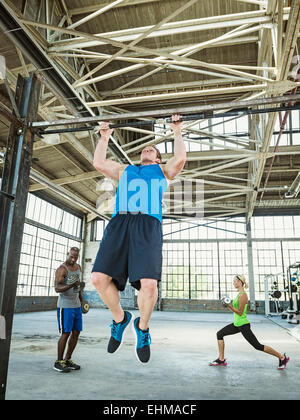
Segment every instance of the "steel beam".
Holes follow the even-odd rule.
[[[300,103],[299,105],[283,107],[270,108],[258,109],[253,110],[251,109],[231,111],[223,113],[210,115],[210,118],[221,118],[225,117],[234,116],[253,114],[257,114],[275,112],[284,111],[289,112],[293,110],[300,110]],[[162,123],[161,119],[159,120],[140,120],[132,122],[126,122],[122,123],[110,124],[110,128],[121,128],[128,129],[130,132],[130,127],[136,127],[145,125],[148,126],[152,124],[157,124]],[[97,126],[92,125],[83,127],[71,128],[57,129],[44,131],[40,131],[39,134],[43,136],[50,134],[57,134],[77,132],[83,132],[90,131],[94,130]],[[216,135],[204,132],[200,130],[192,130],[192,129],[188,131],[198,131],[201,136],[205,136],[219,139],[233,143],[236,143],[241,145],[245,145],[245,143],[239,142],[237,140],[233,141],[233,137],[221,135]],[[204,112],[203,114],[188,115],[181,118],[181,121],[187,121],[205,119],[208,117]],[[131,132],[132,131],[155,135],[156,133],[144,130],[134,130],[131,128]],[[171,118],[167,118],[162,122],[167,123],[171,123]],[[248,139],[246,140],[252,142],[258,142],[254,140]],[[187,141],[193,141],[191,140],[187,139]],[[128,145],[125,144],[124,147]]]
[[[40,184],[41,184],[53,191],[58,195],[60,195],[64,198],[78,205],[93,214],[103,219],[109,220],[109,218],[100,212],[95,208],[84,200],[79,197],[73,193],[58,185],[36,171],[31,169],[30,173],[30,177]]]
[[[252,239],[251,230],[251,226],[250,222],[246,223],[247,242],[247,246],[248,266],[248,275],[249,283],[250,305],[250,310],[252,311],[256,311],[255,296],[255,288],[254,275],[253,260]]]
[[[0,115],[2,116],[8,121],[15,124],[17,126],[21,127],[23,124],[23,122],[10,112],[7,109],[7,108],[0,104]]]
[[[0,27],[8,38],[12,41],[36,68],[39,69],[39,73],[43,76],[47,82],[48,86],[60,100],[64,100],[68,108],[73,110],[73,114],[77,116],[94,116],[95,114],[86,104],[77,92],[62,73],[55,62],[48,57],[46,53],[41,47],[33,38],[27,28],[23,25],[18,17],[7,3],[0,1]],[[125,163],[131,163],[127,156],[117,144],[111,142],[109,149],[119,160]]]
[[[35,121],[29,122],[29,126],[32,128],[69,125],[87,123],[95,123],[101,121],[113,121],[155,116],[159,116],[163,117],[167,115],[178,114],[189,114],[214,111],[229,108],[245,108],[253,106],[292,102],[300,101],[300,94],[295,95],[287,95],[276,97],[255,99],[251,100],[244,100],[200,106],[191,106],[172,108],[157,109],[144,111],[113,114],[104,114],[100,116],[77,118],[72,118],[49,121]]]
[[[280,61],[279,72],[277,76],[277,82],[284,81],[287,79],[297,41],[300,24],[300,0],[296,0],[292,2],[289,19],[288,21],[282,55]],[[261,182],[268,154],[270,143],[274,130],[277,115],[273,113],[270,113],[263,135],[263,143],[260,151],[262,152],[263,156],[259,161],[256,168],[253,172],[253,184],[258,188]],[[256,189],[248,199],[248,206],[247,223],[251,219],[256,203],[258,189]],[[276,6],[276,2],[274,1],[269,3],[267,8]],[[260,65],[260,61],[263,60],[264,54],[261,52],[258,65]],[[262,49],[266,43],[266,42],[262,44]]]
[[[0,199],[0,313],[4,316],[6,324],[6,330],[5,339],[0,339],[0,401],[5,399],[6,386],[12,328],[16,292],[25,215],[26,206],[29,184],[29,177],[33,146],[33,135],[29,130],[25,128],[19,132],[19,127],[15,121],[11,123],[6,149],[5,162],[2,177],[2,190],[6,195],[1,194]],[[40,89],[40,85],[36,78],[28,78],[24,79],[19,75],[17,83],[15,99],[21,118],[35,119],[37,115]],[[16,197],[12,200],[6,196],[7,194]]]
[[[267,14],[265,10],[257,10],[255,11],[245,12],[233,14],[228,14],[174,22],[170,22],[166,24],[158,31],[152,33],[149,37],[165,36],[169,37],[171,35],[184,33],[188,32],[193,33],[200,31],[207,31],[239,26],[246,24],[267,24],[272,23],[272,18]],[[107,44],[111,42],[130,42],[154,26],[145,26],[116,31],[93,34],[94,39],[87,40],[79,33],[74,33],[75,38],[70,41],[65,40],[57,41],[48,51],[63,51],[79,47],[79,48],[92,47]],[[283,18],[287,21],[290,8],[288,7],[283,9]],[[54,27],[53,29],[61,32],[65,32],[67,28],[62,28]]]

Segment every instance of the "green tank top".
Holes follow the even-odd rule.
[[[234,326],[240,327],[251,322],[247,319],[247,303],[244,308],[243,314],[240,316],[234,312]],[[238,309],[239,307],[239,297],[242,293],[246,293],[247,292],[244,292],[240,293],[239,293],[233,302],[233,308]]]

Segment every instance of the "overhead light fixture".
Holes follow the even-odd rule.
[[[285,198],[296,198],[300,190],[300,173],[299,171],[295,179],[289,189],[285,194]]]
[[[46,143],[52,145],[56,145],[60,143],[60,135],[58,134],[47,134],[45,133],[44,137],[41,139]]]
[[[162,209],[165,213],[166,212],[168,211],[168,207],[167,203],[163,200],[162,201]]]
[[[116,187],[112,179],[108,178],[101,179],[103,180],[98,181],[97,190],[102,192],[106,192],[113,193],[116,189]]]
[[[0,80],[2,80],[6,79],[6,60],[4,56],[0,55]]]

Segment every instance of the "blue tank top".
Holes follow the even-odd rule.
[[[142,165],[138,166],[132,165],[128,165],[125,169],[120,179],[117,190],[116,202],[112,218],[118,213],[122,214],[130,212],[131,213],[136,213],[140,212],[157,218],[162,223],[162,198],[164,193],[168,187],[167,181],[159,164],[152,164],[150,165]]]

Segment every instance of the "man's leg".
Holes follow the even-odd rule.
[[[118,289],[112,281],[112,277],[109,276],[103,273],[93,272],[92,275],[92,283],[96,289],[99,295],[102,300],[112,313],[114,321],[118,323],[122,321],[124,317],[124,312],[121,306],[120,301],[120,295]]]
[[[70,370],[66,365],[64,359],[64,354],[69,336],[70,336],[70,330],[68,327],[69,318],[70,314],[68,308],[57,308],[57,312],[58,328],[61,334],[57,346],[57,359],[53,366],[54,370],[61,372],[69,372]]]
[[[134,329],[136,333],[136,355],[138,360],[142,363],[147,363],[150,358],[150,349],[151,339],[149,331],[149,322],[156,302],[158,297],[157,280],[144,278],[140,280],[141,286],[138,296],[138,305],[140,313],[140,317],[136,318],[133,323]]]
[[[63,360],[63,356],[66,346],[70,333],[71,332],[66,332],[68,333],[62,333],[60,338],[58,342],[58,355],[57,360]]]
[[[111,336],[108,345],[107,349],[108,353],[114,353],[121,348],[121,345],[124,331],[131,321],[132,317],[131,313],[122,309],[120,302],[120,295],[118,289],[112,281],[112,277],[102,273],[97,272],[93,272],[92,277],[92,282],[96,289],[99,295],[102,300],[110,310],[113,316],[113,321],[111,325]]]
[[[139,326],[140,329],[144,330],[148,329],[149,325],[150,318],[151,316],[158,297],[158,293],[157,280],[151,279],[141,279],[141,288],[139,292],[137,301],[140,313],[140,317]]]
[[[72,354],[75,349],[75,348],[77,344],[80,333],[80,331],[77,331],[73,330],[69,339],[68,343],[68,347],[66,355],[66,360],[72,359],[71,358]]]
[[[60,337],[59,342],[58,340],[57,355],[57,359],[55,363],[54,364],[53,369],[60,372],[70,372],[70,369],[66,364],[63,357],[68,339],[70,334],[70,332],[63,332]]]
[[[66,364],[67,367],[72,370],[78,370],[80,369],[80,365],[77,364],[72,361],[71,358],[77,344],[80,333],[80,331],[74,330],[72,330],[72,332],[68,342],[68,347],[65,360]]]

